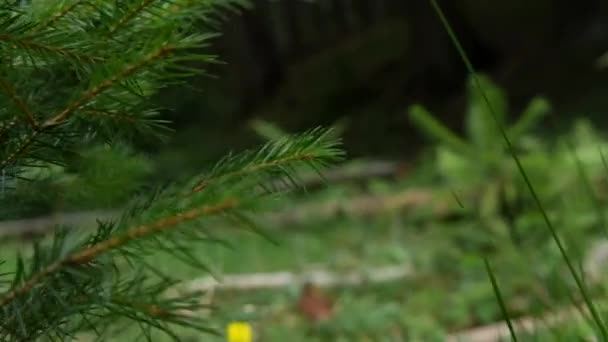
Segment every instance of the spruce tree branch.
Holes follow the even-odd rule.
[[[206,216],[223,212],[236,207],[239,203],[233,199],[228,199],[218,204],[190,210],[182,214],[162,219],[151,225],[143,225],[131,230],[126,235],[115,236],[105,241],[92,246],[77,253],[68,258],[65,262],[72,265],[82,265],[90,262],[99,255],[122,246],[133,240],[176,227],[178,224],[195,219],[202,216]]]
[[[264,162],[252,165],[246,168],[240,170],[227,173],[219,175],[215,177],[208,178],[199,182],[186,197],[190,196],[205,189],[210,183],[219,179],[224,178],[229,178],[241,176],[250,173],[259,171],[263,169],[275,167],[290,164],[294,162],[301,161],[308,161],[316,159],[315,153],[306,153],[302,154],[298,154],[291,156],[275,160],[268,162]]]
[[[0,301],[0,308],[4,307],[12,302],[19,297],[29,292],[43,281],[51,275],[67,267],[81,266],[91,262],[100,255],[123,246],[136,239],[143,238],[164,231],[176,228],[179,224],[196,219],[203,216],[218,214],[237,207],[239,203],[234,199],[228,199],[217,204],[190,210],[184,213],[162,219],[150,225],[142,225],[130,230],[125,235],[115,236],[74,253],[48,266],[32,276],[20,286],[7,293]]]
[[[119,29],[126,24],[140,13],[147,7],[152,4],[155,0],[144,0],[137,6],[130,11],[128,12],[108,31],[108,35],[110,35],[114,33]]]
[[[126,114],[116,113],[112,113],[108,111],[98,110],[86,110],[82,112],[84,113],[83,114],[94,116],[104,117],[116,120],[125,121],[131,123],[129,124],[134,124],[136,121],[134,117],[130,115]]]
[[[63,265],[62,261],[58,261],[50,265],[41,271],[35,274],[26,282],[22,286],[15,289],[9,292],[0,302],[0,307],[4,307],[4,306],[9,304],[18,297],[28,292],[32,289],[39,283],[50,275],[58,271]]]
[[[88,91],[80,98],[69,105],[63,110],[43,124],[42,128],[52,127],[63,123],[74,112],[83,106],[89,101],[98,95],[111,87],[117,83],[132,75],[150,63],[169,54],[174,51],[176,47],[165,45],[136,63],[129,65],[120,72],[98,85],[92,88]]]
[[[42,131],[43,130],[34,130],[19,146],[17,149],[6,158],[0,162],[0,170],[3,170],[17,160],[20,156],[24,155],[27,150],[35,140]]]
[[[27,121],[31,125],[34,130],[39,130],[39,125],[35,118],[34,114],[23,100],[17,94],[15,90],[7,81],[0,77],[0,86],[5,92],[8,96],[25,116]]]
[[[85,3],[85,0],[77,0],[72,3],[67,5],[66,5],[59,10],[55,15],[51,16],[48,20],[37,26],[31,32],[38,32],[43,29],[53,25],[55,23],[75,9],[78,6]]]
[[[133,64],[126,67],[122,71],[86,92],[81,98],[72,103],[54,117],[48,120],[41,125],[34,121],[31,122],[35,128],[32,133],[17,149],[5,159],[0,162],[0,169],[3,169],[12,163],[18,158],[23,155],[37,136],[44,131],[61,124],[67,120],[71,114],[84,105],[93,98],[122,80],[132,75],[150,63],[169,54],[178,48],[169,45],[165,45],[141,60]],[[33,116],[22,101],[15,94],[13,99],[28,116],[28,120],[34,120]],[[9,95],[11,88],[8,83],[4,82],[0,84]],[[0,35],[1,40],[4,35]]]
[[[84,60],[95,63],[98,62],[102,62],[104,58],[97,56],[93,56],[79,53],[60,47],[44,44],[29,40],[25,39],[21,39],[13,37],[7,34],[0,34],[0,41],[10,42],[16,47],[24,48],[30,50],[34,51],[38,51],[42,50],[63,58],[67,57],[79,60]]]

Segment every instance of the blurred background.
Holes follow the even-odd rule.
[[[227,149],[247,146],[256,138],[250,128],[252,120],[261,119],[273,122],[291,133],[320,125],[343,124],[346,147],[351,157],[371,156],[402,159],[413,159],[425,141],[407,118],[407,107],[413,103],[426,103],[448,127],[460,130],[463,125],[463,110],[466,105],[466,71],[438,18],[427,1],[355,0],[313,1],[278,1],[254,0],[252,9],[228,18],[222,25],[222,36],[217,39],[212,49],[226,63],[208,68],[213,77],[196,80],[191,84],[200,94],[175,88],[162,95],[162,102],[175,110],[170,116],[180,134],[174,138],[173,146],[191,145],[192,139],[202,142],[195,149],[212,159],[223,154]],[[574,114],[592,115],[600,125],[605,101],[605,76],[599,58],[608,48],[608,7],[603,1],[587,1],[574,7],[571,2],[558,0],[512,1],[502,4],[471,0],[445,2],[441,4],[471,60],[478,70],[487,73],[505,89],[514,112],[518,112],[533,95],[544,95],[549,99],[560,122]]]
[[[221,33],[207,49],[223,62],[205,66],[208,76],[193,79],[185,86],[167,88],[156,98],[175,131],[163,142],[142,140],[121,149],[96,148],[82,151],[72,165],[44,170],[39,182],[22,184],[12,196],[22,204],[17,211],[0,210],[5,239],[16,246],[40,233],[52,222],[82,222],[91,212],[111,216],[134,196],[154,186],[198,174],[228,152],[246,149],[280,136],[322,126],[335,126],[343,141],[349,159],[326,172],[325,184],[312,174],[300,176],[308,191],[294,191],[258,219],[277,243],[247,232],[231,232],[232,251],[215,245],[199,251],[217,274],[233,275],[203,298],[220,308],[211,318],[222,330],[230,321],[249,321],[258,341],[406,341],[463,340],[496,341],[495,331],[485,336],[476,329],[504,320],[482,260],[486,256],[492,265],[510,314],[516,319],[545,314],[582,302],[560,254],[479,92],[429,2],[420,0],[250,0],[251,8],[223,18],[218,27]],[[525,0],[497,1],[459,0],[439,3],[480,76],[480,81],[522,160],[530,178],[566,246],[599,302],[606,298],[603,286],[607,228],[608,170],[604,156],[608,151],[608,5],[607,1]],[[567,318],[567,324],[543,325],[533,332],[545,340],[557,337],[586,338],[594,331],[583,321]],[[155,261],[160,267],[190,278],[198,278],[194,271],[164,258]],[[212,340],[186,331],[191,341]],[[0,251],[12,259],[13,248]]]

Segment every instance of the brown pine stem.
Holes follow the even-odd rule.
[[[79,99],[73,102],[55,116],[44,123],[43,128],[56,126],[62,123],[74,112],[83,106],[92,99],[118,82],[130,76],[154,60],[166,56],[177,48],[166,45],[157,50],[138,62],[128,66],[122,71],[89,90]]]
[[[143,225],[131,230],[126,235],[116,236],[81,251],[67,258],[66,263],[74,265],[82,265],[90,262],[100,255],[108,251],[122,246],[133,240],[140,238],[169,229],[175,227],[180,223],[192,220],[201,216],[205,216],[218,213],[236,207],[238,201],[230,199],[219,204],[190,210],[190,211],[160,220],[151,225]]]
[[[6,294],[0,301],[0,308],[9,304],[19,297],[29,292],[45,279],[66,267],[75,267],[85,265],[89,263],[102,254],[121,247],[134,240],[138,239],[175,228],[181,223],[193,220],[200,217],[217,214],[228,210],[237,207],[239,203],[234,199],[228,199],[220,203],[190,210],[184,213],[162,219],[150,225],[142,225],[130,230],[124,235],[116,236],[109,239],[83,249],[70,255],[63,259],[53,263],[31,277],[20,286],[15,288]]]
[[[156,0],[144,0],[140,5],[136,7],[131,11],[129,12],[123,17],[109,30],[108,34],[110,35],[114,33],[128,22],[144,9],[144,8],[148,6],[153,2]]]

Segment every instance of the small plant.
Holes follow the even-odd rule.
[[[440,122],[426,109],[420,105],[411,105],[409,112],[411,121],[426,135],[438,143],[436,150],[436,164],[439,175],[455,190],[481,188],[480,203],[484,203],[485,207],[481,212],[487,216],[496,214],[500,207],[501,195],[506,192],[511,192],[515,189],[509,188],[515,170],[499,130],[487,111],[484,99],[472,78],[467,82],[469,99],[466,117],[466,139],[460,137]],[[532,100],[516,122],[507,129],[516,147],[528,152],[538,151],[538,145],[529,135],[551,108],[543,97],[537,97]],[[482,87],[488,94],[488,99],[496,106],[498,118],[504,126],[509,116],[507,99],[503,91],[485,75],[477,75]]]
[[[580,271],[575,265],[575,261],[568,252],[562,236],[558,235],[557,229],[549,215],[546,205],[539,195],[529,176],[516,148],[517,138],[517,132],[512,132],[504,125],[500,104],[492,101],[492,89],[486,89],[481,78],[477,74],[472,64],[436,0],[429,0],[467,69],[475,86],[479,92],[487,109],[486,120],[493,122],[495,130],[503,140],[512,159],[515,163],[518,171],[526,186],[538,212],[541,216],[554,244],[557,248],[571,278],[574,282],[588,312],[588,315],[582,314],[593,327],[599,340],[608,341],[608,327],[604,321],[603,316],[598,309],[597,304],[593,299]],[[493,272],[486,258],[487,272],[491,279],[497,298],[510,329],[511,339],[517,342],[517,335],[512,326]],[[574,153],[576,165],[583,179],[587,179],[576,153]],[[571,299],[575,297],[570,295]]]

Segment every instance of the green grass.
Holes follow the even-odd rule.
[[[518,208],[512,223],[498,209],[483,215],[455,190],[444,183],[432,189],[454,194],[454,207],[461,209],[444,218],[423,210],[416,212],[395,210],[364,219],[344,215],[328,219],[313,217],[300,224],[266,227],[277,245],[254,233],[223,226],[211,228],[214,232],[231,243],[232,250],[215,244],[199,244],[193,247],[193,254],[218,274],[228,274],[283,271],[303,271],[321,266],[339,271],[408,263],[416,270],[412,277],[389,283],[328,290],[337,303],[336,314],[329,323],[309,324],[295,310],[300,286],[272,290],[241,292],[217,291],[212,303],[220,308],[209,318],[209,325],[222,330],[229,321],[246,320],[253,324],[259,341],[369,341],[440,340],[449,332],[506,320],[513,340],[578,340],[592,336],[608,340],[603,311],[595,298],[605,298],[603,289],[586,284],[577,267],[589,242],[604,236],[596,227],[605,225],[605,201],[595,195],[591,177],[576,153],[576,145],[566,146],[573,154],[575,167],[568,171],[551,164],[563,173],[572,171],[583,182],[565,190],[567,198],[547,199],[529,174],[528,167],[514,148],[479,80],[473,77],[487,105],[487,114],[495,120],[516,168],[514,168],[529,196],[517,195],[524,199],[523,208]],[[354,196],[364,193],[392,194],[405,189],[408,184],[373,180],[364,187],[354,185],[334,186],[303,196],[295,195],[279,203],[285,208],[334,200],[346,203]],[[585,321],[573,320],[532,333],[516,332],[511,322],[519,317],[545,313],[572,301],[583,302],[590,313]],[[208,272],[189,266],[169,255],[161,253],[147,257],[147,261],[166,274],[185,280],[208,276]],[[11,241],[0,248],[0,259],[9,262],[0,268],[2,272],[13,270],[16,252],[28,253],[29,245]],[[436,2],[431,1],[470,73],[475,76],[475,71]],[[223,337],[215,338],[180,329],[180,335],[193,340],[220,341]],[[113,340],[132,341],[138,332],[130,328]],[[384,60],[369,66],[363,64],[363,80]],[[541,168],[541,177],[562,176]],[[514,182],[513,178],[505,177],[496,184]],[[428,184],[428,180],[417,180],[414,185]],[[513,231],[519,232],[519,240],[513,239]],[[162,337],[154,335],[154,341],[165,341]],[[589,201],[578,201],[582,193]],[[486,205],[488,198],[474,203]]]
[[[372,180],[364,185],[335,185],[303,196],[293,195],[279,202],[279,208],[294,208],[311,203],[321,204],[330,201],[348,202],[353,196],[368,193],[389,195],[402,191],[411,185],[429,185],[454,202],[449,216],[439,217],[428,210],[410,211],[387,211],[368,218],[341,216],[325,219],[313,216],[299,224],[266,227],[275,244],[254,233],[223,226],[211,228],[215,233],[230,242],[232,249],[214,244],[193,245],[193,256],[202,261],[216,274],[229,274],[284,271],[298,272],[320,267],[343,271],[407,263],[413,267],[415,273],[410,277],[389,283],[332,289],[327,291],[337,302],[335,317],[323,324],[310,324],[298,314],[296,308],[300,287],[242,292],[218,291],[213,295],[213,304],[219,308],[209,319],[208,324],[222,332],[228,322],[245,320],[253,324],[258,341],[378,341],[442,340],[450,332],[506,320],[513,340],[578,340],[592,336],[608,339],[604,319],[605,313],[595,299],[605,297],[604,289],[586,284],[577,267],[590,241],[605,236],[597,227],[605,224],[605,201],[596,196],[593,182],[598,170],[587,170],[577,153],[579,145],[567,144],[567,151],[574,159],[574,167],[565,168],[565,159],[555,157],[549,148],[538,158],[524,159],[515,150],[472,66],[436,2],[431,1],[487,104],[487,115],[496,122],[508,151],[507,160],[516,164],[492,183],[473,179],[485,197],[472,202],[451,184],[429,177],[416,178],[425,170],[434,169],[436,164],[424,165],[410,182]],[[586,321],[572,319],[555,326],[528,333],[517,332],[511,322],[523,316],[545,314],[556,308],[569,305],[573,302],[583,303],[589,312]],[[210,275],[204,270],[188,266],[171,256],[161,253],[147,257],[149,264],[174,277],[187,280]],[[516,199],[523,202],[510,222],[500,210],[501,201],[492,191],[502,188],[516,190]],[[549,196],[537,182],[538,176],[577,179],[582,183],[559,185],[560,194]],[[0,250],[0,258],[10,262],[1,271],[12,270],[16,250],[27,251],[28,246],[13,241]],[[223,341],[222,336],[216,338],[180,329],[179,335],[194,341]],[[135,327],[123,332],[114,340],[133,341],[137,333]],[[539,161],[540,167],[534,170],[535,178],[529,176],[529,161]],[[488,202],[493,210],[481,212]],[[467,162],[473,168],[478,164],[472,159]],[[590,139],[588,147],[601,142]],[[548,165],[560,171],[553,174]],[[507,165],[501,158],[496,165]],[[155,334],[154,341],[165,341]]]
[[[588,284],[584,283],[583,275],[576,270],[574,265],[576,261],[572,257],[566,250],[565,246],[546,210],[545,206],[532,183],[510,139],[495,110],[495,103],[491,103],[485,89],[481,85],[475,69],[472,64],[436,0],[429,0],[444,27],[467,69],[474,80],[477,87],[487,105],[487,116],[491,116],[503,137],[508,150],[517,166],[518,169],[526,184],[539,212],[542,216],[546,226],[568,269],[571,279],[573,279],[579,292],[583,299],[586,307],[590,311],[591,319],[599,333],[598,334],[602,341],[608,340],[608,327],[605,323],[589,293]],[[494,276],[486,259],[487,270],[490,275],[497,299],[509,326],[512,339],[517,340],[516,334],[513,329]],[[581,174],[584,185],[588,184],[586,176],[581,166],[577,156],[575,156],[579,173]],[[604,224],[604,215],[598,202],[594,201],[600,219]],[[589,194],[593,198],[593,192]]]
[[[525,315],[545,313],[555,307],[569,304],[573,294],[562,252],[556,247],[550,233],[542,228],[543,220],[530,198],[523,196],[523,204],[514,212],[515,218],[511,224],[500,210],[489,211],[491,215],[479,216],[473,202],[485,206],[484,201],[469,196],[477,190],[452,186],[437,168],[435,160],[425,160],[407,179],[391,180],[374,179],[355,184],[335,184],[309,192],[291,194],[275,203],[274,209],[285,211],[334,202],[345,204],[361,195],[391,196],[413,188],[425,187],[436,193],[438,201],[447,203],[448,215],[439,216],[429,209],[431,202],[415,210],[392,209],[366,218],[344,215],[328,218],[313,214],[297,224],[263,226],[278,244],[274,244],[252,232],[225,226],[211,227],[214,233],[230,242],[232,249],[213,244],[193,245],[193,254],[217,274],[228,274],[283,271],[304,271],[321,266],[340,271],[407,263],[414,268],[415,276],[398,282],[355,288],[333,288],[330,293],[338,302],[337,314],[329,323],[317,326],[302,319],[295,309],[299,286],[270,291],[230,292],[215,292],[214,303],[219,309],[208,323],[222,331],[227,323],[236,319],[250,321],[266,341],[303,340],[335,341],[382,340],[392,341],[415,340],[440,340],[444,333],[501,321],[506,311],[513,320]],[[552,198],[547,203],[547,214],[562,226],[559,232],[573,260],[575,250],[584,251],[589,242],[604,236],[597,228],[599,210],[605,214],[605,197],[584,201],[590,190],[576,182],[582,167],[598,162],[601,167],[589,169],[589,181],[594,181],[603,172],[600,155],[593,161],[582,158],[572,165],[572,159],[563,157],[551,156],[553,169],[543,169],[547,164],[540,163],[537,172],[547,178],[555,178],[572,203],[552,195],[554,186],[541,191],[543,198]],[[148,257],[148,262],[172,276],[187,280],[209,275],[203,270],[191,267],[168,255],[158,254]],[[16,250],[27,251],[29,245],[13,241],[0,247],[0,258],[9,261],[0,271],[12,270]],[[501,310],[482,258],[489,257],[504,304]],[[578,143],[573,148],[586,153],[602,141],[594,138],[581,147]],[[180,334],[205,341],[214,339],[194,332],[180,330]],[[136,335],[135,328],[121,334],[117,341],[131,341]],[[510,241],[511,230],[517,231],[522,237],[517,245]],[[514,182],[506,185],[522,188],[510,174],[502,182]],[[600,296],[603,292],[593,289],[593,296]],[[195,224],[182,229],[198,229]],[[158,334],[154,340],[164,341]],[[540,155],[542,161],[550,156]]]
[[[426,213],[393,211],[383,213],[371,218],[340,217],[306,221],[299,225],[268,227],[278,246],[254,233],[227,227],[214,227],[214,231],[230,242],[234,249],[211,244],[198,244],[193,253],[219,274],[283,271],[302,271],[321,266],[339,271],[406,263],[413,265],[416,276],[397,282],[358,288],[340,288],[329,291],[339,304],[336,316],[330,323],[320,327],[308,323],[296,312],[295,305],[299,291],[298,287],[266,291],[215,293],[214,302],[219,308],[210,324],[221,329],[230,321],[245,319],[253,323],[257,333],[264,335],[264,341],[300,340],[340,341],[388,338],[389,342],[416,339],[428,340],[447,332],[499,321],[502,317],[480,255],[490,255],[508,312],[514,317],[546,310],[547,305],[542,296],[551,298],[550,305],[569,304],[563,285],[559,283],[565,271],[558,252],[547,238],[522,249],[496,239],[496,234],[508,234],[500,223],[486,224],[474,217],[443,220]],[[404,191],[407,183],[375,180],[367,188],[353,185],[336,186],[286,200],[287,207],[338,200],[345,202],[357,195],[369,192],[389,194]],[[209,275],[202,270],[189,267],[167,255],[151,255],[148,261],[167,273],[182,279],[192,279]],[[0,256],[10,262],[3,269],[10,269],[16,249],[28,248],[14,241],[0,250]],[[584,229],[570,235],[576,239],[584,239]],[[133,335],[122,335],[121,341],[131,340]],[[184,331],[186,336],[200,336],[195,333]],[[205,341],[214,339],[198,337]]]

